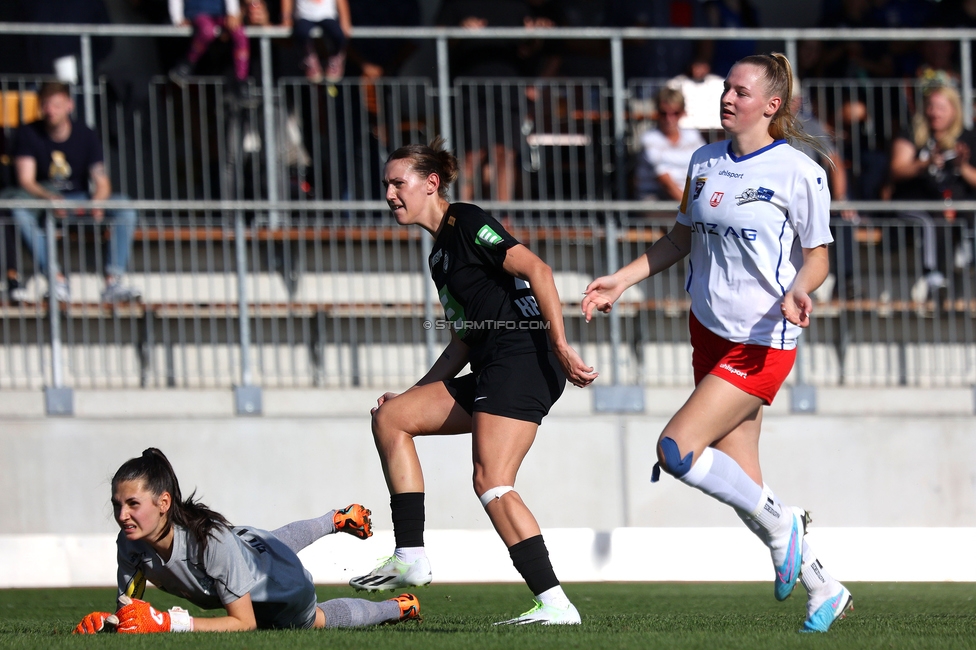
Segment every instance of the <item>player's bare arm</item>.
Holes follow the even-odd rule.
[[[425,375],[417,382],[416,387],[453,378],[463,369],[468,362],[468,356],[469,348],[452,329],[451,334],[451,341]]]
[[[810,324],[809,317],[813,309],[813,303],[810,294],[822,284],[829,271],[829,258],[826,244],[813,248],[802,248],[803,258],[803,263],[796,276],[792,285],[784,297],[781,307],[781,311],[788,321],[801,327],[806,327]]]
[[[193,631],[226,632],[256,630],[257,626],[250,594],[246,594],[240,598],[226,605],[227,616],[219,617],[193,617]]]
[[[613,305],[627,288],[647,278],[668,268],[689,254],[691,246],[691,229],[687,226],[676,223],[666,235],[655,242],[641,256],[611,275],[597,278],[586,287],[581,307],[587,321],[591,320],[594,309],[608,314]]]

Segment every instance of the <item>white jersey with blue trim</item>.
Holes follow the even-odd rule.
[[[692,311],[702,324],[717,335],[735,343],[754,344],[780,349],[794,349],[801,328],[789,323],[781,314],[780,305],[802,262],[802,248],[812,248],[833,242],[829,229],[830,196],[824,169],[782,139],[743,157],[735,157],[728,140],[701,147],[692,158],[677,221],[693,229],[686,288],[691,295]]]

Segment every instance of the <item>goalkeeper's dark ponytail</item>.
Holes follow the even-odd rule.
[[[165,527],[160,536],[166,536],[174,523],[182,526],[199,544],[201,561],[211,533],[216,526],[230,527],[226,518],[194,499],[195,492],[183,500],[178,480],[170,462],[159,449],[149,448],[139,457],[131,459],[119,468],[112,480],[112,489],[114,495],[120,483],[127,481],[142,481],[146,490],[152,494],[155,502],[165,491],[169,493],[172,501]]]

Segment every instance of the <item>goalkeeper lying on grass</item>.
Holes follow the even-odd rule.
[[[114,516],[121,529],[118,539],[118,609],[114,614],[93,611],[76,626],[75,633],[110,631],[133,633],[252,630],[258,628],[298,628],[357,627],[419,618],[419,601],[409,593],[381,603],[347,597],[318,603],[311,576],[295,553],[326,534],[342,531],[363,539],[371,535],[369,511],[357,503],[312,520],[295,522],[271,532],[249,527],[231,526],[223,516],[190,497],[183,501],[175,471],[162,451],[152,448],[123,464],[112,479]],[[195,619],[178,606],[161,613],[142,600],[146,580],[205,609],[226,608],[227,616]]]

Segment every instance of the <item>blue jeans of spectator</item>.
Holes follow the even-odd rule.
[[[294,21],[293,34],[296,41],[303,47],[311,47],[314,43],[310,33],[314,27],[320,27],[330,56],[334,55],[345,47],[347,38],[337,20],[333,19],[327,19],[317,22],[302,19],[298,19]]]
[[[110,209],[105,211],[105,222],[109,227],[110,238],[107,258],[103,275],[118,277],[124,274],[128,264],[137,218],[135,209]],[[45,232],[40,223],[41,209],[13,208],[12,213],[15,224],[19,228],[22,239],[31,252],[35,262],[43,274],[48,274],[48,252]],[[89,200],[90,196],[84,192],[68,192],[62,195],[66,200]],[[34,198],[22,190],[17,190],[10,198]],[[113,194],[109,200],[126,200],[125,195]],[[60,272],[55,259],[52,266],[55,272]]]

